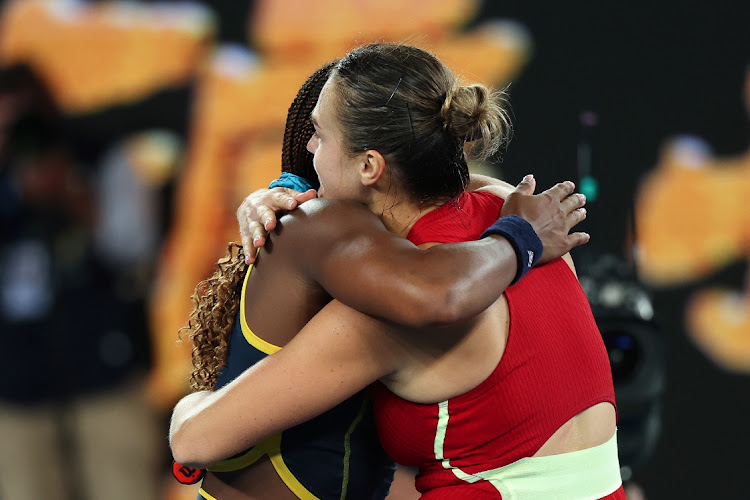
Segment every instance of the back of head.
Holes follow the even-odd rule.
[[[505,140],[511,125],[504,107],[504,92],[493,92],[482,84],[462,85],[455,74],[433,55],[419,48],[396,43],[374,43],[354,49],[335,66],[331,79],[338,102],[335,111],[343,136],[344,146],[352,155],[368,150],[378,150],[395,170],[398,179],[416,201],[435,201],[456,196],[466,187],[469,175],[465,152],[483,159],[496,152]]]
[[[228,342],[239,306],[242,283],[247,269],[242,246],[230,242],[227,251],[227,255],[219,261],[212,277],[199,283],[192,298],[194,305],[187,326],[183,328],[193,344],[192,353],[193,370],[190,377],[191,386],[196,390],[215,389],[220,369],[227,364]],[[282,171],[298,175],[308,180],[316,189],[319,185],[318,178],[313,166],[312,154],[307,151],[307,144],[314,131],[310,115],[317,102],[321,90],[329,76],[334,64],[330,63],[315,71],[301,87],[288,111],[282,149]]]
[[[282,149],[282,171],[294,174],[307,179],[316,190],[319,186],[318,178],[313,166],[313,156],[307,149],[307,144],[314,131],[310,115],[317,102],[322,88],[329,77],[335,62],[331,62],[320,68],[303,84],[288,111]]]

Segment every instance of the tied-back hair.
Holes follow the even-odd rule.
[[[505,108],[506,96],[504,91],[496,92],[481,84],[462,85],[457,76],[433,55],[419,48],[395,43],[374,43],[355,48],[335,66],[331,79],[337,99],[334,109],[344,138],[344,146],[352,156],[368,150],[378,150],[395,168],[396,174],[413,199],[419,202],[431,202],[454,198],[468,186],[469,176],[466,154],[483,159],[495,154],[508,138],[511,128],[509,117]]]
[[[310,119],[311,114],[316,104],[322,88],[326,82],[335,63],[331,62],[317,70],[302,86],[289,109],[285,128],[282,152],[282,171],[292,173],[304,178],[310,182],[316,190],[319,186],[319,181],[313,166],[313,155],[307,149],[307,145],[314,132],[314,128]]]
[[[243,281],[248,269],[242,244],[230,243],[227,248],[227,255],[219,260],[212,276],[198,284],[191,298],[194,305],[186,326],[180,332],[186,332],[193,345],[191,354],[193,369],[189,379],[193,390],[215,390],[220,371],[226,364],[228,353],[228,340],[238,314]],[[282,171],[293,173],[305,178],[315,187],[320,185],[313,167],[312,156],[305,148],[314,130],[309,116],[316,104],[321,90],[329,76],[334,63],[330,63],[315,72],[302,86],[288,111],[282,150]]]

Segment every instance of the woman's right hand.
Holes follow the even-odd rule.
[[[242,243],[246,257],[246,261],[249,265],[254,262],[256,253],[254,250],[264,246],[268,233],[275,228],[277,219],[276,213],[294,209],[300,204],[317,196],[316,191],[311,189],[303,193],[287,188],[278,187],[270,189],[260,189],[247,196],[243,201],[237,211],[237,215]]]
[[[536,184],[533,176],[526,176],[516,188],[507,196],[501,212],[501,216],[516,215],[530,223],[542,242],[544,249],[542,257],[539,263],[544,263],[567,254],[572,248],[586,243],[590,240],[590,236],[584,232],[569,233],[571,229],[586,218],[585,196],[579,193],[574,193],[575,184],[570,181],[561,182],[549,189],[537,195],[533,195]]]

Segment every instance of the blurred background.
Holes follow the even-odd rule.
[[[145,498],[166,499],[195,498],[195,487],[179,487],[171,478],[166,433],[170,408],[187,390],[189,347],[177,337],[191,309],[190,296],[196,283],[208,275],[230,241],[239,239],[234,213],[243,197],[278,176],[285,114],[297,90],[314,69],[364,42],[383,40],[402,41],[430,49],[466,79],[509,88],[515,128],[510,146],[495,161],[471,167],[514,183],[533,172],[540,187],[571,178],[588,197],[590,244],[573,254],[611,358],[620,414],[619,450],[630,499],[746,499],[750,370],[750,147],[750,4],[736,0],[636,2],[593,1],[541,2],[474,0],[281,0],[176,2],[17,0],[0,2],[0,328],[4,357],[0,372],[0,500]]]

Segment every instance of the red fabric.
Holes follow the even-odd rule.
[[[600,500],[626,500],[627,498],[624,491],[624,487],[620,486],[616,491]]]
[[[493,373],[473,390],[448,400],[449,421],[444,442],[444,457],[450,460],[450,465],[470,474],[503,466],[534,454],[561,425],[580,412],[600,402],[616,403],[608,356],[587,299],[571,269],[561,258],[542,266],[532,269],[523,279],[506,290],[510,316],[510,330],[505,353]],[[434,446],[438,417],[438,404],[418,404],[399,398],[378,382],[371,391],[380,437],[384,448],[394,460],[404,465],[419,467],[416,486],[425,499],[457,498],[484,498],[487,494],[500,495],[484,481],[469,484],[459,479],[435,458]],[[498,216],[503,200],[485,193],[469,193],[462,196],[459,203],[450,203],[422,217],[411,230],[409,238],[413,243],[466,241],[476,239]]]
[[[501,198],[486,192],[473,192],[463,194],[439,208],[423,216],[417,221],[408,234],[407,239],[416,245],[433,242],[446,243],[452,243],[478,239],[484,230],[498,219],[503,202]]]

